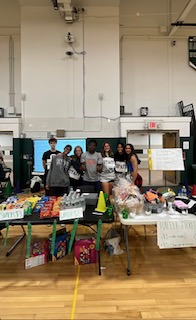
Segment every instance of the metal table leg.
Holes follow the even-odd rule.
[[[128,227],[126,224],[124,227],[124,233],[126,245],[127,257],[127,275],[129,276],[131,275],[130,262],[130,253],[129,249],[128,236]]]
[[[22,224],[21,227],[23,231],[22,235],[21,235],[17,241],[13,244],[11,248],[7,251],[6,256],[9,256],[10,254],[14,249],[20,242],[25,236],[26,234],[25,230]]]
[[[145,240],[146,238],[146,225],[144,225],[144,230]]]
[[[101,275],[101,260],[100,249],[98,252],[98,275]]]

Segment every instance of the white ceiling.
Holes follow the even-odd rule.
[[[177,27],[171,28],[171,22],[175,22],[179,20],[188,23],[196,23],[196,0],[72,0],[71,5],[75,7],[85,8],[87,11],[87,7],[94,6],[119,6],[120,18],[120,26],[123,28],[155,28],[163,26],[166,26],[171,34],[176,31]],[[52,4],[51,0],[15,0],[22,6],[51,6]],[[192,27],[195,31],[196,34],[196,27]]]

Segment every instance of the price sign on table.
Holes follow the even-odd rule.
[[[157,243],[160,249],[169,248],[191,247],[195,247],[196,245],[196,218],[190,219],[187,218],[186,220],[182,220],[182,219],[170,221],[165,220],[157,222]]]
[[[15,220],[24,218],[24,209],[20,208],[22,209],[13,209],[0,211],[0,221]]]
[[[82,218],[83,216],[83,212],[82,207],[78,207],[80,208],[74,208],[61,210],[60,212],[59,219],[60,221],[65,220],[69,220],[73,219]]]

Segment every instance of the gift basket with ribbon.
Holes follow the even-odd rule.
[[[141,214],[143,211],[143,205],[144,201],[142,196],[138,187],[132,184],[130,180],[124,177],[120,176],[118,176],[114,183],[113,190],[114,205],[116,212],[117,212],[121,213],[126,212],[128,216],[131,212],[136,214],[137,215]]]

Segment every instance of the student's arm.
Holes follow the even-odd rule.
[[[97,172],[101,173],[103,169],[103,159],[101,153],[98,153],[97,168]]]
[[[82,172],[88,170],[86,168],[86,164],[84,155],[82,153],[81,157],[81,161],[80,159],[81,164],[80,169]]]
[[[45,152],[42,157],[42,164],[45,172],[47,161],[45,156]]]
[[[53,165],[53,157],[52,159],[49,171],[48,172],[46,179],[46,187],[45,185],[46,189],[49,189],[50,185],[51,178]]]
[[[42,164],[45,171],[46,168],[46,164],[47,162],[46,161],[42,159]]]
[[[133,183],[135,183],[135,181],[137,177],[138,171],[138,163],[137,159],[135,155],[132,155],[130,159],[131,164],[132,164],[133,169],[133,173],[132,171],[131,174]]]
[[[3,156],[3,152],[1,150],[0,153],[0,159],[3,163],[4,161]]]
[[[97,172],[101,173],[103,169],[103,165],[101,164],[97,164]]]

